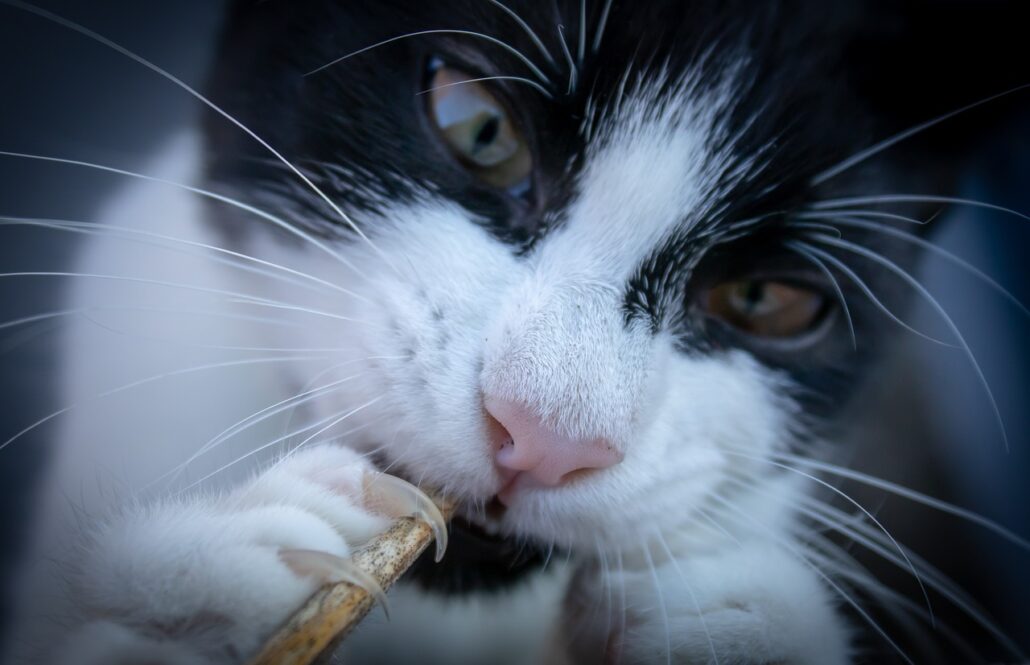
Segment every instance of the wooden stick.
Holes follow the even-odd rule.
[[[284,625],[265,645],[259,654],[251,661],[251,665],[310,665],[331,654],[339,643],[372,609],[374,602],[372,596],[365,590],[346,581],[319,589]],[[353,560],[359,567],[372,575],[386,591],[415,561],[433,540],[432,531],[426,523],[410,518],[401,518],[388,530],[373,540],[364,548],[354,553]],[[444,516],[449,519],[454,507],[449,504],[442,505],[438,502]]]

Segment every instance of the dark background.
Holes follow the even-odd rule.
[[[995,392],[1009,433],[1011,452],[1006,453],[987,400],[962,353],[912,339],[904,338],[885,380],[871,391],[865,417],[868,426],[853,456],[855,465],[978,511],[1030,538],[1030,431],[1026,407],[1030,389],[1026,318],[966,273],[932,259],[922,272],[926,283],[963,330]],[[196,101],[168,82],[97,43],[33,16],[0,4],[0,149],[83,159],[134,170],[144,169],[147,157],[168,135],[190,122],[198,111]],[[942,567],[988,606],[1012,636],[1030,648],[1025,628],[1030,622],[1030,556],[984,531],[847,484],[876,509],[902,540]],[[221,2],[167,2],[52,0],[37,4],[90,27],[173,72],[194,86],[201,86]],[[61,405],[52,394],[56,363],[53,345],[59,322],[0,329],[0,442]],[[0,157],[0,215],[58,216],[87,221],[120,180],[68,167],[46,166]],[[1030,213],[1030,93],[1004,102],[1015,109],[1007,122],[993,128],[968,161],[963,195]],[[949,212],[934,240],[992,274],[1024,302],[1030,302],[1027,256],[1030,222],[1001,214],[962,210]],[[32,509],[29,494],[46,458],[48,430],[45,426],[0,453],[0,570],[9,572]],[[0,272],[63,269],[75,249],[70,238],[58,234],[0,226]],[[53,279],[0,279],[0,322],[61,306],[61,282]],[[934,328],[932,311],[924,306],[912,315],[916,327]]]

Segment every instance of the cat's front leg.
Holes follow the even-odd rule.
[[[800,554],[768,542],[758,541],[733,545],[717,554],[670,559],[664,547],[645,554],[629,553],[622,568],[601,576],[607,583],[594,586],[592,602],[611,610],[594,613],[595,652],[607,663],[656,663],[766,665],[844,665],[850,661],[848,631],[836,608],[833,592]],[[579,614],[586,617],[589,610],[581,598]]]
[[[264,640],[321,584],[345,579],[380,592],[374,581],[357,570],[348,559],[352,549],[385,529],[394,515],[415,514],[433,522],[442,545],[444,525],[437,510],[421,493],[399,479],[376,473],[365,459],[347,448],[324,446],[294,454],[228,495],[187,501],[173,501],[127,509],[88,533],[81,560],[75,562],[71,592],[77,608],[78,626],[50,661],[71,665],[138,663],[177,665],[181,663],[240,663],[256,652]]]

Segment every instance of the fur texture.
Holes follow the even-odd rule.
[[[284,550],[317,550],[344,557],[387,523],[363,507],[359,477],[376,468],[460,499],[464,518],[484,532],[569,563],[489,607],[513,618],[503,626],[476,620],[419,655],[426,662],[502,662],[472,644],[481,629],[502,652],[519,626],[522,662],[847,663],[854,652],[841,608],[853,602],[799,540],[797,508],[813,487],[772,462],[788,452],[816,453],[888,337],[881,309],[901,311],[907,298],[883,269],[836,248],[852,274],[790,248],[800,241],[830,251],[801,219],[832,197],[948,185],[946,169],[908,169],[929,154],[923,146],[821,182],[819,174],[903,125],[883,109],[849,55],[870,29],[859,7],[700,2],[610,3],[511,3],[528,30],[498,3],[449,3],[455,31],[399,40],[306,76],[324,63],[390,37],[439,26],[439,8],[307,1],[292,3],[239,3],[230,10],[209,91],[213,101],[288,157],[315,185],[306,186],[251,138],[216,113],[165,150],[149,173],[231,197],[235,206],[161,183],[140,182],[122,192],[101,217],[118,230],[89,243],[76,270],[145,280],[78,279],[68,301],[89,312],[65,334],[63,395],[74,408],[61,420],[61,443],[44,492],[34,571],[26,575],[19,643],[12,658],[65,664],[241,662],[324,578],[295,571],[279,555]],[[509,79],[491,83],[514,113],[537,159],[528,195],[497,191],[470,177],[426,126],[421,91],[428,59],[437,56],[482,76],[536,76],[514,53],[467,31],[498,37],[539,63],[548,95]],[[606,439],[623,456],[620,464],[557,487],[526,490],[499,515],[491,509],[504,480],[495,464],[484,394],[521,403],[563,436]],[[817,327],[799,339],[772,342],[745,335],[705,314],[697,303],[705,288],[740,275],[783,275],[823,292],[830,304]],[[346,646],[362,657],[404,663],[391,631],[372,625]],[[915,257],[912,246],[852,228],[846,239],[908,269]],[[203,250],[201,245],[229,248],[261,262]],[[433,627],[433,611],[400,613]],[[345,219],[313,190],[341,206]]]

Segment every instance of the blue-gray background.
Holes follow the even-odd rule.
[[[954,266],[930,260],[923,271],[926,283],[963,329],[995,391],[1009,434],[1012,452],[1006,454],[986,397],[961,353],[906,339],[890,373],[871,397],[883,429],[872,428],[874,441],[860,466],[972,508],[1030,538],[1030,431],[1027,414],[1028,378],[1027,320],[1015,309]],[[81,36],[8,7],[0,6],[0,149],[90,160],[130,169],[143,169],[147,155],[168,135],[191,120],[198,110],[194,101],[166,81]],[[902,502],[867,494],[903,541],[912,542],[927,558],[940,564],[990,607],[1016,638],[1026,642],[1024,627],[1030,623],[1030,556],[975,528],[910,509]],[[52,0],[38,3],[110,37],[197,85],[201,85],[221,2],[161,2]],[[0,441],[59,406],[52,392],[56,360],[52,344],[59,321],[0,331]],[[119,183],[114,178],[64,167],[42,166],[0,157],[0,215],[54,216],[89,220],[98,203]],[[1016,218],[967,210],[948,217],[935,240],[993,275],[1024,302],[1030,302],[1028,255],[1030,223]],[[969,159],[964,195],[1030,213],[1030,94],[1005,102],[1015,108],[1011,122],[986,132],[982,147]],[[44,427],[0,453],[0,566],[5,573],[18,552],[20,539],[31,513],[30,491],[46,458],[48,429]],[[57,234],[0,226],[0,272],[62,269],[74,250],[70,240]],[[59,307],[60,281],[39,279],[0,279],[0,321]],[[934,327],[930,309],[922,306],[913,316],[918,325]]]

